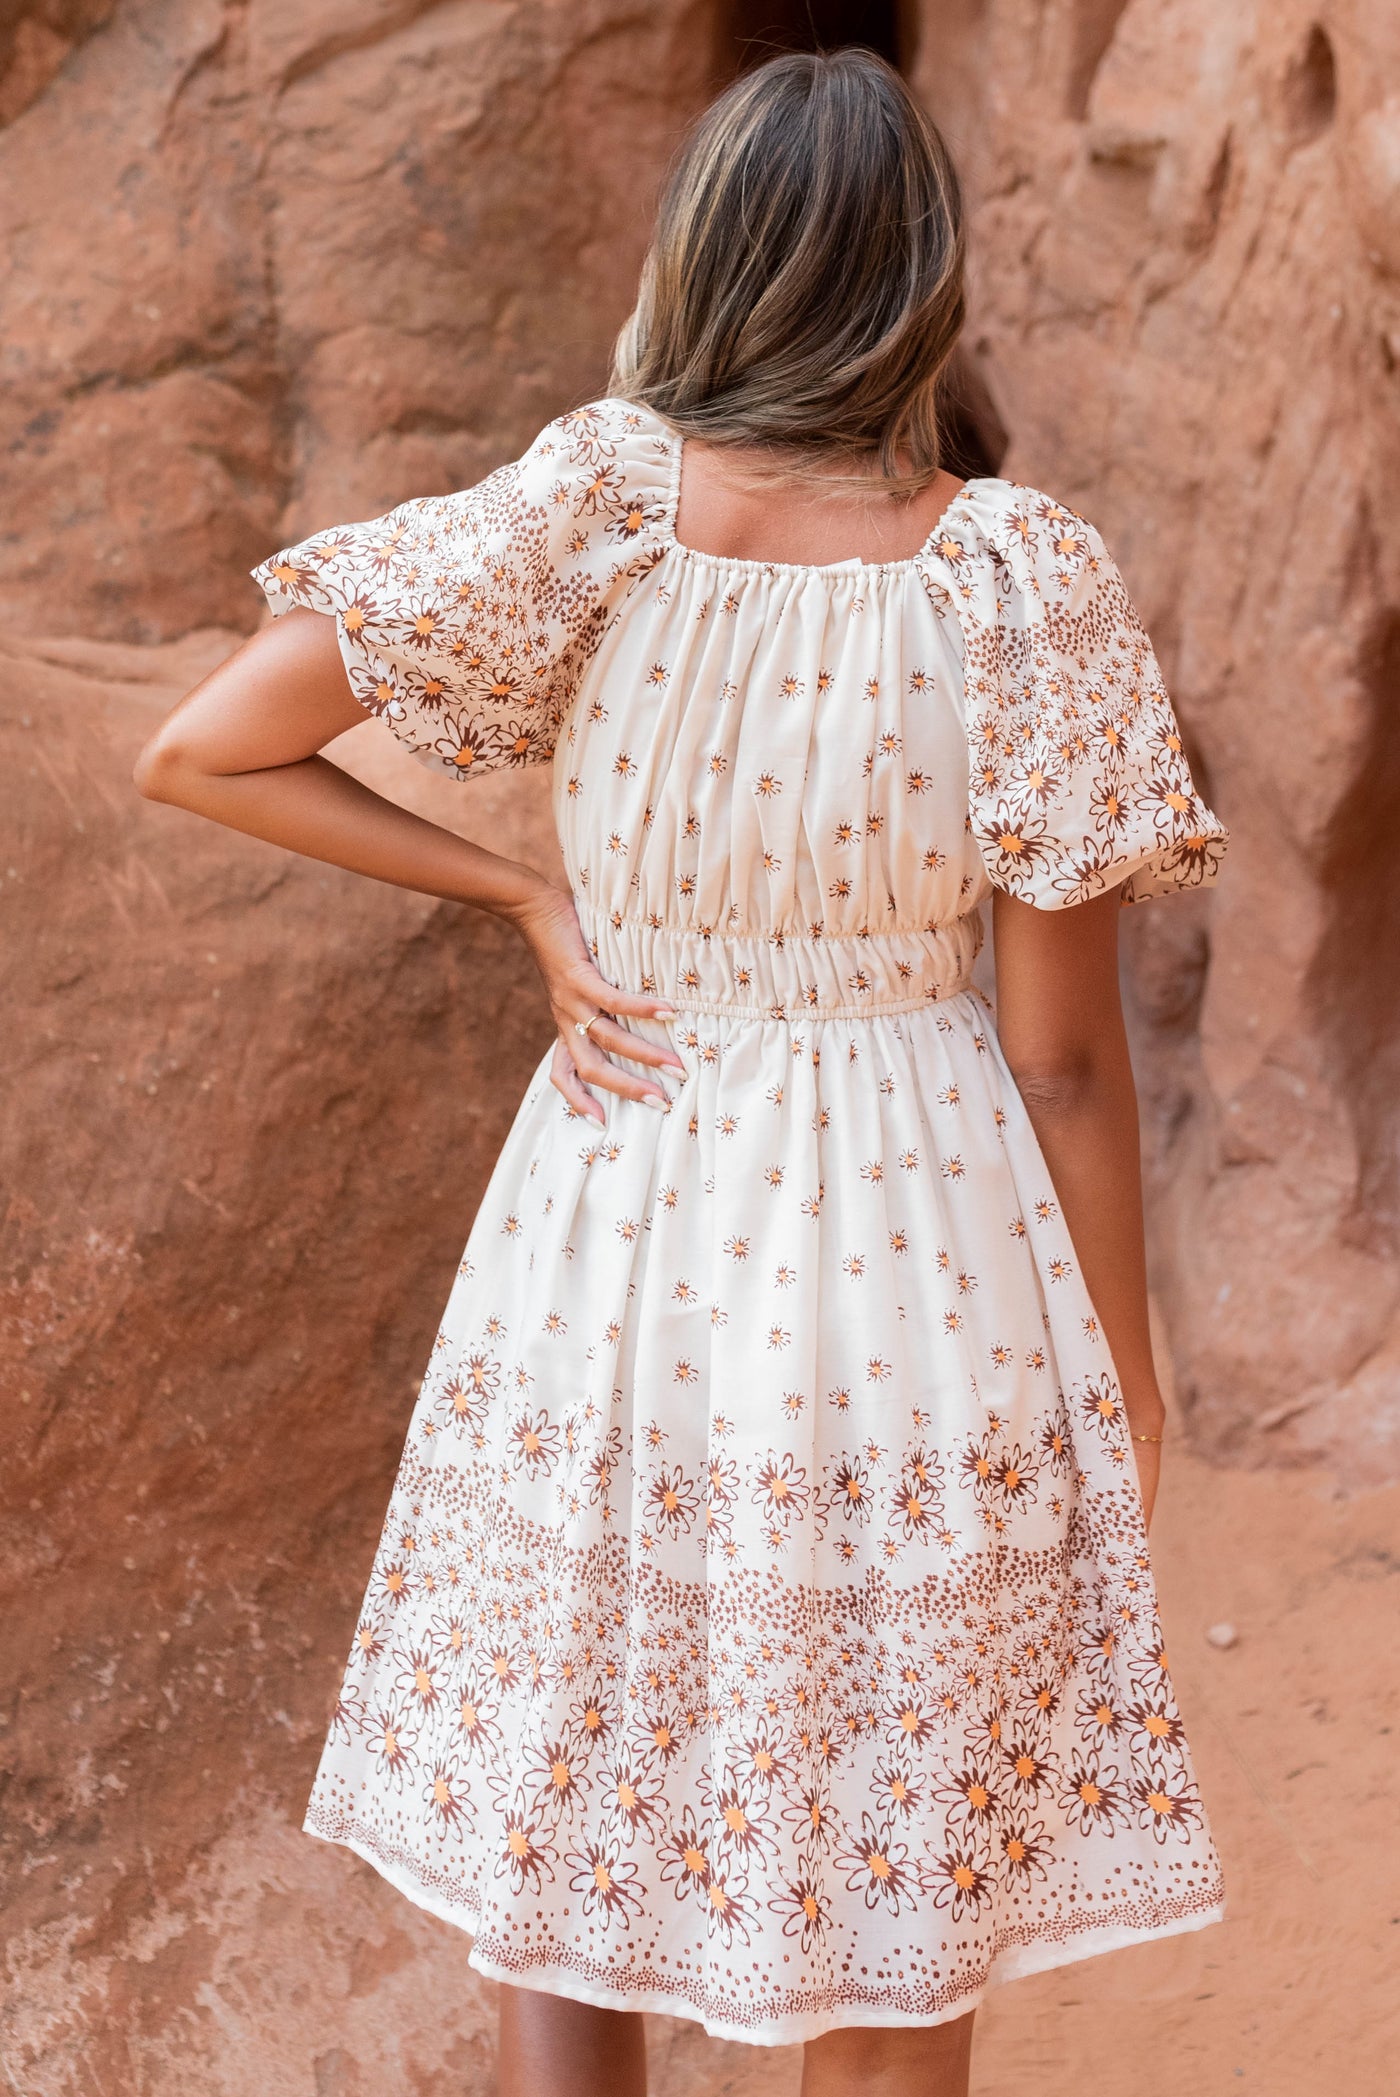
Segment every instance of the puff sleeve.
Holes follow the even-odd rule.
[[[322,530],[252,570],[275,612],[296,604],[333,616],[352,693],[423,762],[463,780],[482,771],[549,761],[582,672],[622,594],[657,558],[673,477],[673,441],[622,403],[607,400],[558,418],[521,456],[466,492],[407,501],[378,519]]]
[[[1153,649],[1100,534],[1074,511],[1035,490],[1002,481],[973,482],[949,512],[929,552],[925,581],[952,601],[963,635],[963,704],[969,756],[969,822],[992,884],[1041,908],[1057,910],[1118,886],[1129,903],[1214,881],[1228,834],[1197,793]]]

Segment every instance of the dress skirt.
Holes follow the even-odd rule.
[[[928,2023],[965,2014],[996,1981],[1216,1919],[1222,1893],[1168,1671],[1129,1437],[1115,1376],[1038,1146],[980,997],[964,989],[916,1008],[802,1023],[709,1012],[639,1029],[674,1042],[687,1067],[667,1114],[609,1096],[605,1131],[572,1114],[539,1066],[485,1194],[424,1380],[305,1825],[361,1854],[414,1901],[471,1933],[479,1972],[601,2004],[694,2016],[721,2037],[784,2044],[845,2024]]]

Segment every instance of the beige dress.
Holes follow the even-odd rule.
[[[926,2023],[961,2015],[1001,1980],[1217,1918],[1222,1884],[1172,1693],[1120,1390],[1037,1141],[969,973],[992,884],[1054,910],[1118,884],[1133,901],[1213,879],[1225,833],[1196,795],[1152,652],[1099,535],[1063,504],[998,478],[969,481],[917,558],[798,567],[697,554],[674,538],[682,444],[657,418],[614,399],[562,418],[481,487],[318,535],[256,571],[272,602],[334,613],[355,694],[425,761],[453,773],[552,761],[556,821],[583,927],[609,980],[673,1000],[679,1018],[641,1026],[684,1058],[668,1114],[605,1095],[606,1129],[575,1116],[537,1068],[481,1204],[422,1386],[305,1825],[359,1853],[414,1901],[472,1933],[479,1971],[603,2004],[691,2015],[728,2038],[792,2042],[840,2025]]]

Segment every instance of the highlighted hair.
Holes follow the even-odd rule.
[[[847,48],[828,55],[782,55],[738,80],[708,108],[683,148],[665,188],[634,311],[617,339],[610,385],[614,394],[651,408],[682,434],[716,444],[771,448],[774,454],[876,456],[884,481],[910,491],[928,482],[940,467],[940,387],[965,314],[965,246],[960,185],[945,142],[895,70],[869,50]]]

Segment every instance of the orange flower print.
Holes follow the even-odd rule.
[[[1009,885],[1025,886],[1027,877],[1052,857],[1046,820],[1043,816],[1031,813],[1029,808],[1015,809],[1007,799],[997,803],[986,822],[978,826],[978,834],[989,854],[994,870]]]
[[[521,1782],[525,1793],[538,1808],[554,1819],[571,1817],[582,1790],[591,1790],[591,1780],[585,1775],[583,1750],[567,1738],[558,1737],[537,1742],[527,1755],[521,1769]]]
[[[531,1477],[548,1476],[558,1459],[559,1443],[559,1428],[550,1421],[547,1412],[542,1409],[535,1413],[525,1412],[516,1419],[510,1428],[509,1445],[513,1466]]]
[[[1129,1809],[1128,1797],[1115,1766],[1101,1764],[1097,1756],[1071,1756],[1064,1771],[1059,1790],[1058,1802],[1070,1825],[1082,1833],[1127,1824]]]
[[[665,1788],[660,1778],[637,1749],[626,1743],[618,1748],[606,1766],[600,1783],[600,1796],[612,1833],[624,1844],[629,1844],[641,1836],[654,1838],[662,1824],[665,1808]]]
[[[892,1511],[905,1539],[922,1538],[937,1534],[943,1519],[942,1494],[944,1479],[943,1465],[937,1454],[917,1447],[905,1460],[898,1485],[894,1490]]]
[[[882,1906],[894,1915],[913,1905],[913,1893],[916,1876],[907,1845],[897,1839],[889,1822],[877,1823],[868,1812],[861,1817],[860,1827],[836,1853],[835,1864],[846,1873],[847,1890],[859,1891],[867,1907]]]
[[[947,1910],[953,1923],[977,1919],[992,1897],[994,1878],[982,1853],[966,1846],[953,1846],[931,1855],[924,1875],[936,1908]]]
[[[748,1894],[747,1881],[741,1873],[731,1868],[721,1873],[713,1873],[704,1891],[704,1902],[710,1935],[724,1947],[751,1942],[751,1926],[754,1919],[754,1906]]]
[[[710,1856],[707,1837],[701,1832],[691,1809],[687,1808],[659,1846],[661,1881],[672,1884],[677,1900],[695,1896],[703,1899],[711,1880]]]
[[[1121,1400],[1115,1381],[1111,1377],[1105,1376],[1087,1383],[1080,1403],[1081,1415],[1087,1425],[1104,1434],[1112,1434],[1118,1430],[1122,1416]]]
[[[1053,1771],[1049,1760],[1028,1740],[1012,1740],[1003,1748],[1004,1778],[1016,1797],[1034,1800],[1053,1783]]]
[[[1047,1877],[1049,1861],[1054,1844],[1041,1821],[1014,1815],[1003,1824],[998,1837],[999,1861],[1003,1879],[1024,1888]]]
[[[614,514],[610,517],[607,528],[611,537],[623,543],[637,540],[650,519],[651,512],[645,497],[640,493],[624,497]]]
[[[1160,1693],[1154,1698],[1142,1698],[1131,1706],[1127,1715],[1129,1730],[1128,1736],[1133,1745],[1148,1753],[1159,1750],[1166,1745],[1177,1746],[1185,1735],[1182,1721],[1166,1695]]]
[[[581,1895],[580,1910],[583,1915],[599,1918],[605,1926],[619,1922],[625,1927],[628,1917],[641,1912],[643,1905],[643,1889],[637,1864],[623,1855],[616,1846],[605,1843],[589,1843],[568,1853],[565,1862],[571,1869],[570,1890]]]
[[[1031,1457],[1017,1445],[999,1451],[991,1472],[990,1486],[1006,1510],[1033,1503],[1036,1496],[1038,1469]]]
[[[1129,1792],[1137,1809],[1139,1824],[1150,1829],[1155,1842],[1164,1843],[1174,1836],[1185,1842],[1201,1823],[1200,1800],[1194,1783],[1179,1775],[1174,1776],[1162,1767],[1135,1778]]]
[[[801,1513],[809,1497],[805,1470],[796,1464],[790,1452],[770,1452],[756,1472],[752,1498],[768,1515],[786,1528],[793,1515]]]
[[[969,1486],[979,1503],[984,1503],[994,1490],[996,1458],[994,1437],[988,1434],[965,1441],[960,1453],[959,1468],[963,1482]]]
[[[500,1737],[500,1726],[490,1697],[477,1691],[465,1690],[457,1699],[454,1714],[455,1722],[450,1738],[460,1745],[465,1755],[485,1766],[489,1765]]]
[[[470,1779],[464,1764],[451,1752],[436,1758],[424,1772],[423,1802],[427,1810],[428,1823],[443,1836],[456,1836],[476,1829],[477,1821]]]
[[[963,1830],[970,1838],[989,1828],[999,1816],[1001,1805],[1000,1792],[993,1773],[978,1763],[969,1762],[934,1790],[933,1796],[948,1807],[950,1825]]]
[[[848,1522],[867,1523],[873,1510],[874,1496],[871,1468],[861,1457],[848,1455],[839,1458],[833,1468],[827,1495],[828,1504]]]
[[[780,1895],[768,1904],[782,1919],[782,1934],[799,1938],[803,1954],[808,1954],[823,1941],[831,1922],[831,1904],[820,1879],[804,1873],[788,1883]]]
[[[662,1469],[656,1473],[648,1489],[646,1501],[649,1516],[661,1528],[673,1534],[684,1534],[692,1525],[699,1507],[699,1497],[695,1484],[678,1469]]]
[[[728,1785],[711,1794],[705,1786],[700,1793],[706,1805],[714,1835],[714,1852],[716,1857],[741,1863],[752,1857],[775,1855],[774,1835],[761,1794],[746,1792],[742,1786]]]
[[[406,1704],[393,1700],[383,1702],[371,1711],[365,1731],[365,1747],[374,1764],[378,1780],[396,1792],[401,1791],[406,1778],[416,1769],[418,1760],[415,1752],[420,1729]]]
[[[553,1851],[543,1828],[527,1810],[523,1799],[517,1798],[504,1815],[500,1843],[495,1865],[496,1875],[507,1877],[516,1892],[530,1890],[537,1894],[541,1891],[546,1874],[552,1877]]]
[[[397,1649],[395,1656],[398,1666],[394,1679],[394,1686],[405,1708],[421,1718],[439,1704],[446,1692],[446,1669],[442,1667],[426,1638],[420,1645],[406,1649]]]

